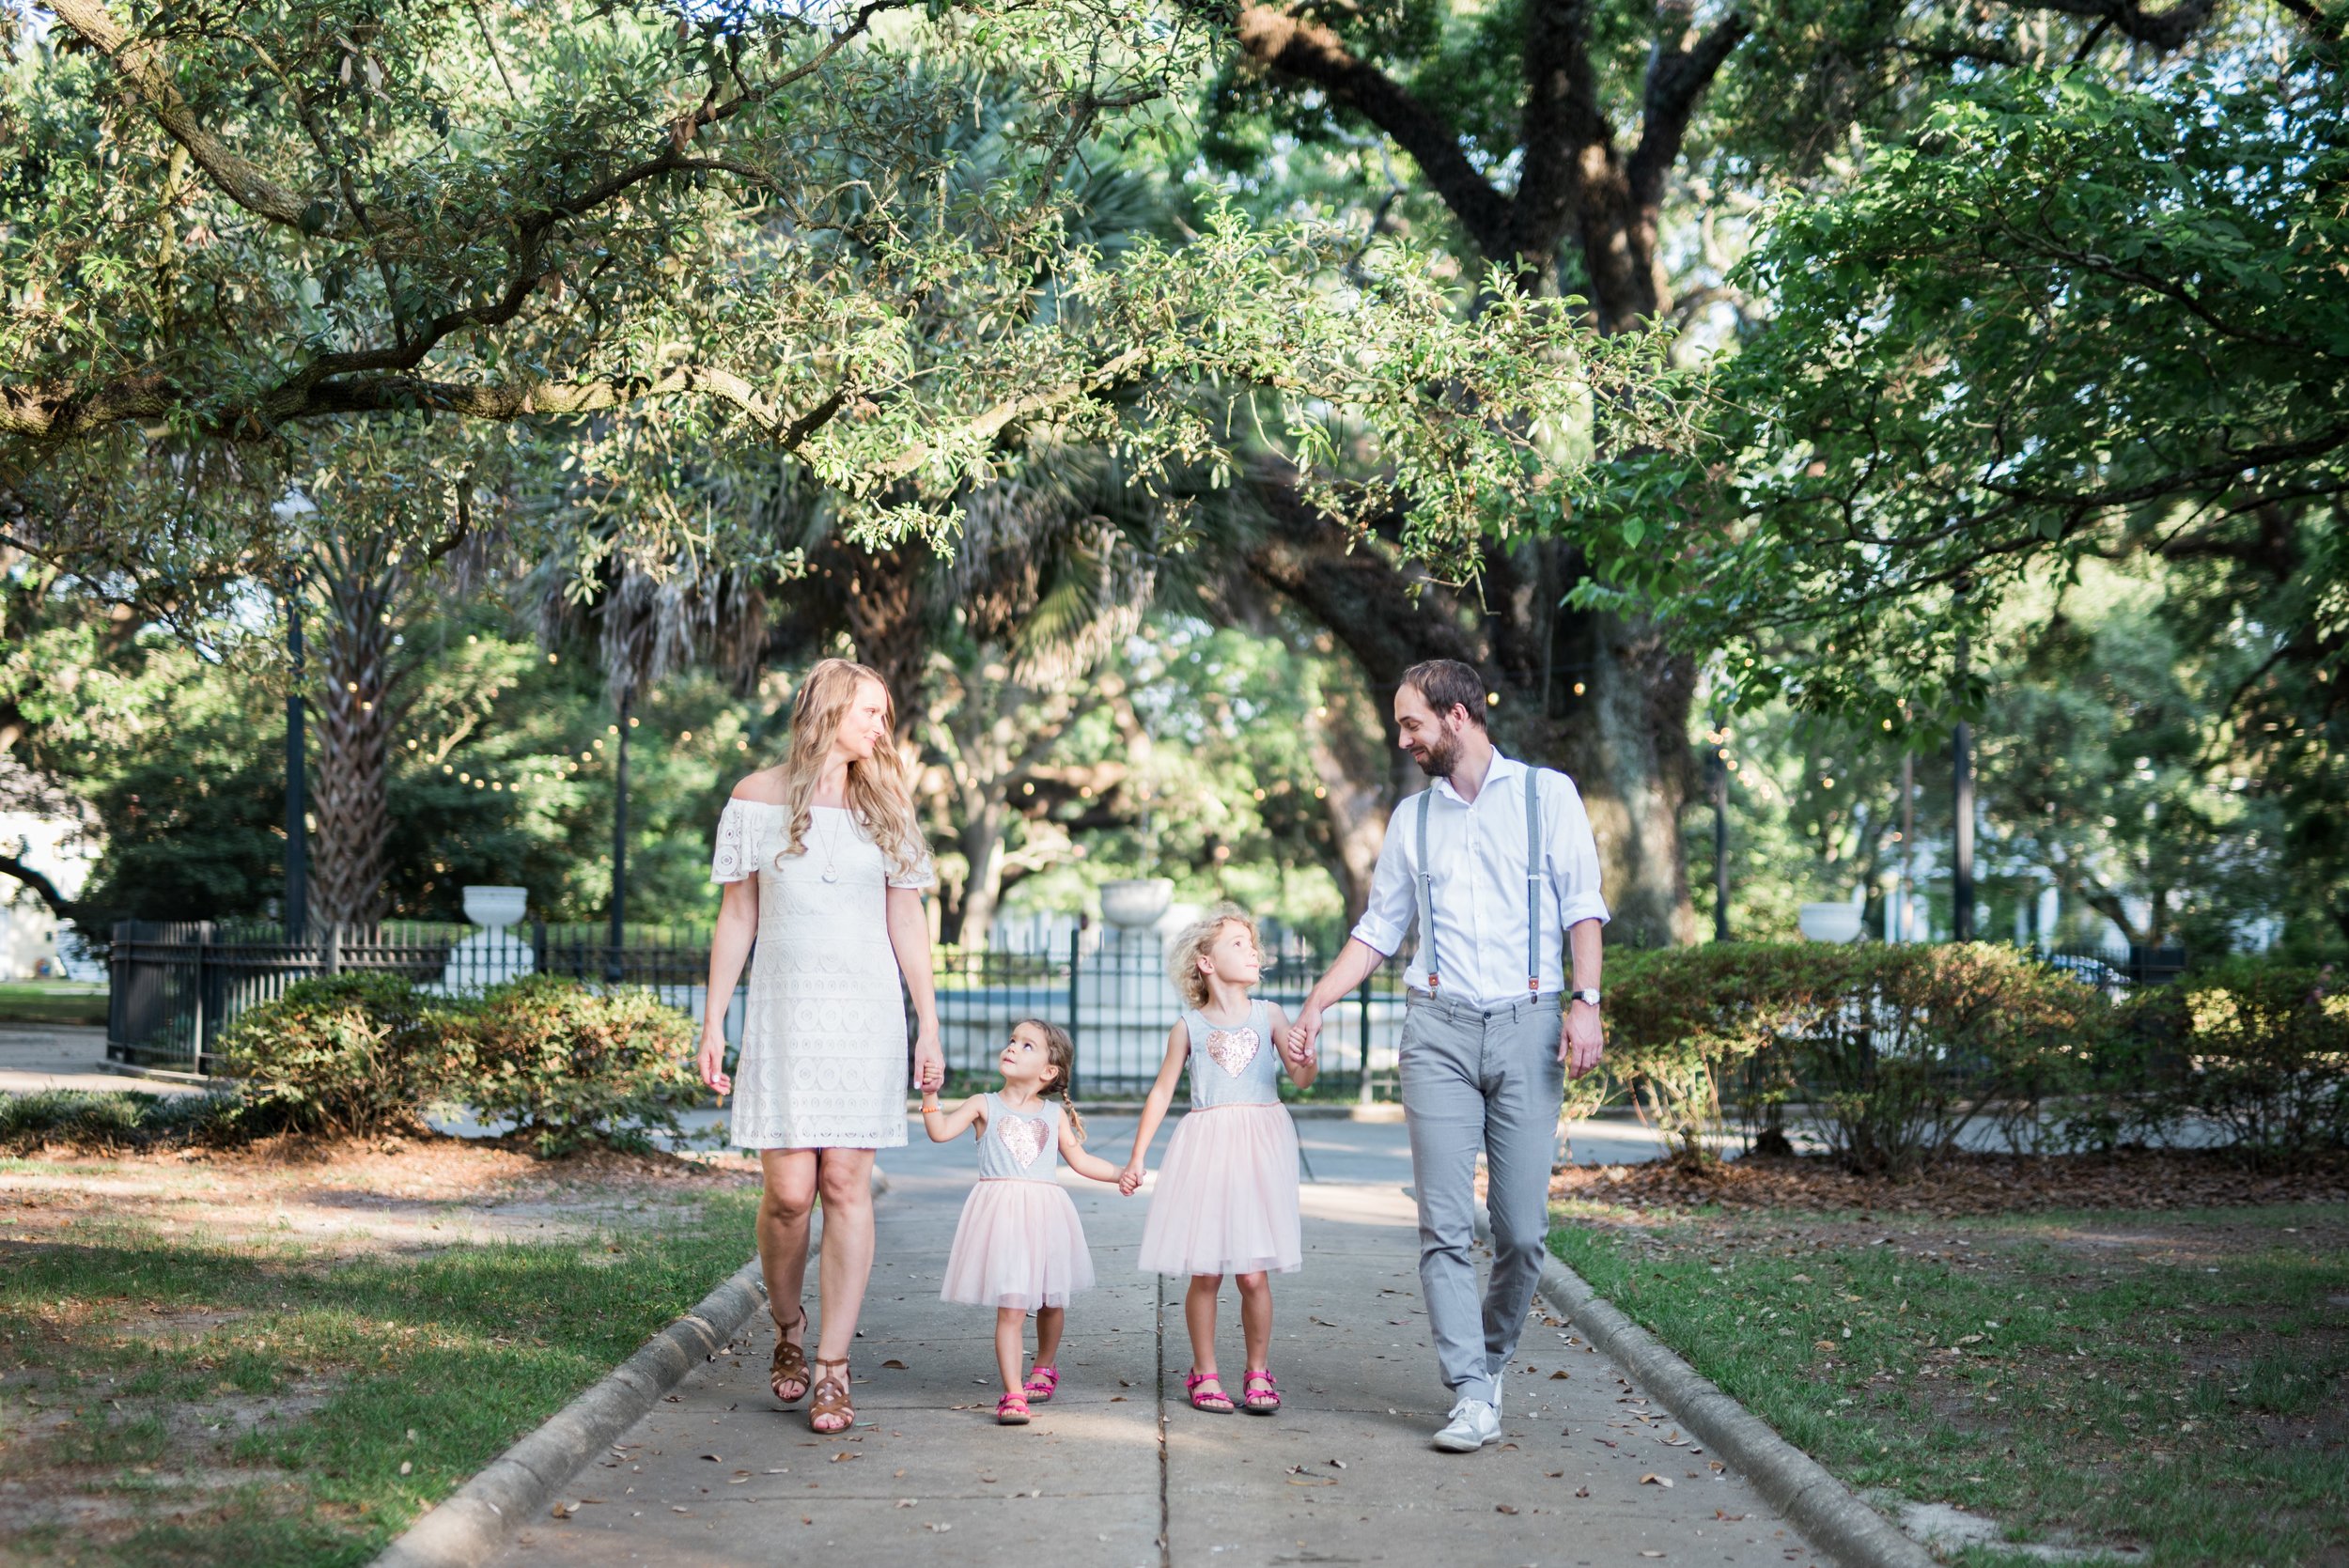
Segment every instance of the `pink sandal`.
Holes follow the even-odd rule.
[[[1038,1366],[1032,1369],[1024,1382],[1024,1389],[1030,1403],[1049,1403],[1056,1391],[1058,1377],[1056,1366]]]
[[[1274,1376],[1267,1370],[1245,1372],[1243,1381],[1243,1407],[1249,1414],[1269,1416],[1280,1408],[1282,1401]]]
[[[1028,1424],[1032,1418],[1026,1399],[1021,1393],[1007,1393],[1000,1397],[996,1409],[996,1420],[999,1424],[1011,1425]]]
[[[1219,1373],[1192,1373],[1186,1376],[1185,1385],[1192,1408],[1207,1413],[1231,1413],[1235,1407],[1231,1398],[1221,1389]],[[1209,1389],[1202,1391],[1202,1385],[1214,1385]]]

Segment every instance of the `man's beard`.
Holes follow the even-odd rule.
[[[1432,778],[1449,778],[1459,758],[1460,745],[1457,737],[1439,732],[1435,737],[1424,743],[1423,755],[1416,755],[1415,759],[1425,776]]]

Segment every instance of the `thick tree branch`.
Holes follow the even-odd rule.
[[[1250,57],[1269,68],[1321,87],[1336,102],[1360,114],[1394,140],[1415,161],[1441,198],[1488,257],[1508,255],[1509,203],[1469,161],[1456,130],[1391,78],[1353,54],[1334,31],[1264,3],[1243,4],[1237,20],[1237,39]]]
[[[324,194],[329,178],[321,177],[319,196],[313,198],[276,182],[200,124],[175,85],[161,44],[132,38],[100,0],[57,0],[48,7],[58,19],[99,50],[116,67],[165,132],[183,147],[229,199],[260,218],[327,238],[358,238],[361,227],[350,214],[338,214]],[[867,0],[810,58],[774,77],[723,99],[709,99],[671,121],[665,132],[666,148],[569,199],[550,204],[518,222],[521,251],[558,220],[599,207],[643,180],[676,168],[700,132],[740,115],[817,70],[867,29],[876,14],[904,6],[909,0]]]
[[[161,126],[237,205],[272,222],[325,235],[339,235],[344,225],[330,207],[278,183],[204,128],[179,92],[160,44],[134,39],[107,9],[101,0],[48,0],[48,8],[61,22],[100,51],[119,72]]]
[[[1609,178],[1613,158],[1613,130],[1601,106],[1589,45],[1586,0],[1528,0],[1521,58],[1527,87],[1519,122],[1523,166],[1514,205],[1509,256],[1494,258],[1547,263],[1561,240],[1577,222],[1590,187]]]
[[[1117,354],[1086,376],[1000,403],[967,421],[953,438],[958,442],[983,442],[990,441],[1005,427],[1031,414],[1108,390],[1148,358],[1148,350],[1139,346]],[[873,471],[881,481],[900,480],[916,473],[937,455],[941,442],[918,442]]]
[[[2125,37],[2165,53],[2178,48],[2201,28],[2216,9],[2217,0],[2186,0],[2158,11],[2150,11],[2134,0],[2016,0],[2019,8],[2048,10],[2071,16],[2108,21]]]
[[[1641,138],[1629,160],[1628,178],[1635,200],[1650,208],[1660,203],[1665,180],[1677,162],[1695,106],[1730,54],[1750,31],[1744,14],[1733,11],[1690,43],[1687,42],[1688,9],[1682,4],[1666,7],[1662,19],[1663,28],[1650,59],[1643,93],[1643,120]]]
[[[74,919],[80,908],[78,902],[64,895],[50,877],[13,855],[0,854],[0,873],[15,877],[32,891],[57,919],[68,921]]]

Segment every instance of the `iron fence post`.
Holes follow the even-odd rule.
[[[1371,978],[1366,975],[1358,988],[1358,1017],[1360,1038],[1360,1066],[1359,1101],[1366,1106],[1373,1102],[1373,1092],[1371,1071]]]
[[[1068,1031],[1073,1047],[1079,1036],[1079,982],[1081,955],[1082,926],[1071,928],[1068,974]]]
[[[197,922],[194,962],[194,999],[191,1053],[193,1070],[202,1073],[206,1055],[205,1046],[208,1022],[207,989],[209,947],[213,929],[211,921]]]

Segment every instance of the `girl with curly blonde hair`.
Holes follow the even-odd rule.
[[[1170,975],[1187,1006],[1170,1031],[1165,1058],[1144,1108],[1120,1188],[1130,1195],[1144,1178],[1143,1160],[1187,1067],[1191,1088],[1190,1110],[1178,1126],[1159,1172],[1139,1253],[1142,1271],[1190,1277],[1185,1313],[1194,1356],[1185,1385],[1194,1409],[1227,1414],[1236,1406],[1220,1383],[1215,1348],[1218,1293],[1224,1275],[1233,1275],[1239,1292],[1246,1358],[1240,1407],[1254,1415],[1272,1415],[1283,1400],[1268,1363],[1273,1318],[1269,1273],[1296,1271],[1301,1265],[1298,1142],[1293,1121],[1278,1096],[1282,1070],[1302,1090],[1314,1080],[1315,1063],[1290,1058],[1276,1047],[1287,1029],[1282,1008],[1249,994],[1261,978],[1261,952],[1255,922],[1237,905],[1223,904],[1183,931],[1173,947]]]

